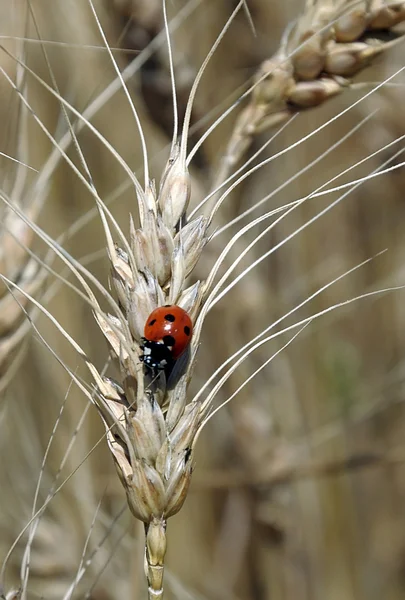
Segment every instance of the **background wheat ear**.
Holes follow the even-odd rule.
[[[247,107],[241,112],[228,145],[217,182],[218,184],[225,180],[231,167],[239,162],[249,147],[253,137],[262,131],[280,125],[298,111],[319,106],[351,86],[351,78],[359,73],[372,63],[374,59],[394,46],[403,42],[403,34],[393,31],[394,27],[405,20],[405,3],[361,2],[353,5],[345,0],[337,1],[309,0],[293,26],[288,27],[284,33],[280,47],[273,57],[264,61],[257,72],[255,80],[248,93],[251,98]]]

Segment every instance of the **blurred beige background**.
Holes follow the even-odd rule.
[[[400,600],[405,594],[404,363],[404,292],[397,291],[356,301],[315,321],[214,419],[202,433],[190,495],[180,514],[170,520],[166,583],[168,598],[303,600]],[[253,270],[213,310],[206,323],[194,384],[196,391],[227,356],[326,284],[364,260],[387,251],[331,287],[279,325],[279,329],[336,304],[374,290],[404,284],[404,227],[403,168],[364,184]],[[86,557],[97,551],[73,597],[99,599],[144,598],[142,530],[125,511],[113,528],[111,523],[125,502],[104,442],[84,458],[103,433],[97,414],[90,408],[80,428],[57,485],[85,461],[47,507],[36,536],[31,557],[30,598],[62,599],[75,577],[86,544]],[[60,365],[34,334],[23,360],[3,397],[1,408],[1,453],[0,545],[2,557],[29,519],[42,458],[66,394],[67,399],[50,449],[38,502],[44,501],[87,403]],[[0,43],[52,86],[48,61],[61,95],[82,113],[116,76],[87,3],[82,0],[20,0],[0,0]],[[364,117],[378,111],[355,133],[312,168],[274,195],[254,216],[305,196],[334,176],[403,134],[403,76],[392,85],[371,96],[318,134],[249,177],[225,202],[214,226],[222,226],[281,185],[332,146]],[[248,1],[257,34],[254,38],[243,11],[238,15],[208,67],[196,97],[192,146],[207,125],[197,126],[207,114],[209,124],[233,100],[264,59],[276,52],[283,30],[304,8],[297,2]],[[172,123],[167,48],[164,44],[127,80],[144,128],[152,176],[158,179],[167,157]],[[236,3],[229,1],[176,2],[168,6],[170,17],[187,10],[172,38],[181,114],[184,110],[187,94],[198,69]],[[34,173],[28,171],[15,200],[27,211],[33,201],[44,203],[37,223],[55,238],[93,207],[92,199],[69,166],[61,159],[40,188]],[[163,27],[160,1],[100,0],[94,3],[112,48],[123,70]],[[3,75],[0,79],[0,151],[14,155],[22,143],[25,162],[40,171],[50,156],[53,147],[30,113],[23,116],[17,93]],[[84,128],[77,136],[96,186],[126,232],[137,203],[124,171],[94,135]],[[316,110],[304,112],[266,149],[263,158],[282,150],[352,104],[371,89],[367,82],[381,81],[403,65],[401,45],[355,79],[368,85],[350,90]],[[108,351],[82,300],[64,285],[54,291],[51,277],[40,292],[53,294],[46,306],[101,368]],[[141,178],[142,158],[137,127],[122,89],[90,119]],[[0,66],[23,92],[33,111],[57,140],[67,129],[58,101],[2,51]],[[237,116],[231,114],[206,141],[192,166],[195,204],[209,189]],[[103,253],[104,237],[97,216],[63,245],[78,259],[87,258],[90,271],[108,285],[108,265]],[[338,198],[337,193],[309,200],[282,222],[251,251],[238,272]],[[247,359],[219,394],[218,403],[226,399],[252,372],[287,342],[294,332],[278,337]],[[48,320],[42,316],[35,322],[51,347],[71,368],[85,378],[84,366]],[[239,224],[212,239],[195,275],[202,279]],[[402,148],[400,142],[338,180],[338,184],[367,175]],[[10,196],[16,189],[17,167],[2,157],[3,191]],[[17,585],[24,543],[19,544],[9,561],[6,582]],[[229,258],[229,264],[258,233],[257,227],[244,237]],[[253,140],[252,153],[274,132],[264,132]],[[34,240],[32,250],[44,257],[44,244]],[[71,145],[67,153],[80,168],[77,150]]]

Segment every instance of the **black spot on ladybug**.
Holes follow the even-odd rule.
[[[150,321],[148,325],[151,326],[152,326],[156,323],[156,319],[154,319]]]
[[[170,314],[166,314],[164,318],[166,318],[164,319],[170,322],[174,322],[175,321],[175,317],[174,315],[169,313]]]
[[[163,337],[163,342],[165,346],[169,347],[173,347],[175,343],[175,338],[172,336],[168,335]]]
[[[184,328],[184,332],[188,337],[190,334],[190,328],[189,326],[185,326]]]

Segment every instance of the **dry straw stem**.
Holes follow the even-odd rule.
[[[294,24],[286,29],[279,49],[273,57],[264,61],[258,70],[253,84],[246,94],[250,95],[250,100],[239,116],[227,147],[217,179],[217,185],[227,178],[232,167],[240,161],[250,145],[253,137],[267,129],[282,124],[299,111],[321,105],[350,86],[352,77],[362,71],[378,56],[402,40],[403,36],[394,32],[392,28],[405,20],[405,3],[382,0],[366,0],[355,2],[351,0],[307,0],[303,13]]]
[[[23,224],[16,214],[9,212],[4,218],[0,228],[0,271],[15,282],[19,283],[25,292],[31,295],[36,295],[44,281],[44,277],[39,268],[36,260],[28,256],[23,245],[29,246],[32,238],[32,229],[27,225]],[[18,305],[9,293],[7,287],[1,282],[0,288],[0,395],[5,391],[21,363],[24,353],[26,337],[30,329],[29,322],[25,319]],[[19,301],[26,307],[29,303],[26,296],[19,294]]]
[[[4,275],[20,285],[27,294],[36,296],[44,282],[44,272],[39,269],[37,261],[26,250],[32,245],[34,234],[29,224],[37,220],[41,207],[41,203],[31,203],[24,207],[29,222],[23,222],[16,213],[9,209],[3,204],[0,211],[0,272]],[[25,319],[18,305],[8,292],[8,288],[2,280],[0,284],[0,396],[2,395],[20,366],[24,354],[26,337],[30,329],[29,322]],[[8,160],[12,160],[13,175],[10,179],[8,201],[22,210],[21,192],[26,184],[28,172],[35,170],[25,163],[27,151],[25,146],[26,138],[27,115],[26,111],[22,111],[19,120],[18,131],[17,158],[4,155]],[[23,88],[23,69],[17,69],[17,80]],[[29,305],[27,298],[22,294],[18,294],[18,300],[25,306]],[[7,195],[7,190],[3,188],[2,196]]]
[[[336,475],[345,474],[352,471],[375,468],[381,466],[388,466],[403,465],[405,461],[404,449],[401,447],[385,453],[379,452],[366,452],[340,459],[325,461],[304,461],[290,452],[281,453],[280,457],[269,457],[269,463],[261,473],[247,473],[243,471],[235,471],[229,470],[216,472],[212,471],[204,478],[200,478],[198,488],[208,488],[227,489],[248,487],[265,489],[280,484],[290,483],[297,480],[324,477],[331,477]]]

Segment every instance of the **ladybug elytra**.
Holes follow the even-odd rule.
[[[176,305],[166,305],[156,309],[149,315],[144,328],[143,344],[140,348],[144,351],[140,358],[146,366],[150,368],[155,372],[167,369],[183,354],[191,340],[193,326],[189,315],[185,310]]]

